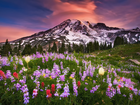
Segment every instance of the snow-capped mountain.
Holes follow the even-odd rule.
[[[91,41],[94,42],[95,40],[99,42],[99,43],[103,43],[106,42],[107,44],[111,42],[113,44],[116,37],[118,36],[123,37],[130,43],[134,43],[140,41],[140,29],[138,28],[130,30],[127,30],[115,27],[109,27],[107,26],[103,23],[96,23],[98,24],[91,23],[87,21],[82,21],[74,19],[67,19],[58,25],[48,30],[39,32],[40,33],[36,33],[30,36],[21,38],[10,42],[10,44],[14,45],[18,45],[19,43],[23,46],[24,46],[29,43],[33,46],[37,45],[41,44],[39,45],[45,46],[49,44],[47,43],[53,43],[54,41],[60,43],[60,45],[63,41],[66,44],[71,43],[80,44],[80,43],[85,45],[86,44]]]

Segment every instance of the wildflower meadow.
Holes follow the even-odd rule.
[[[38,53],[28,56],[18,56],[0,57],[0,105],[23,105],[21,104],[30,105],[88,105],[131,105],[135,103],[135,105],[140,105],[140,87],[139,83],[140,77],[140,70],[139,66],[129,65],[129,67],[122,66],[115,66],[111,64],[105,60],[102,60],[102,58],[85,54],[79,54],[71,53],[73,54],[64,53],[66,54],[50,53],[45,53],[43,54]],[[130,68],[136,68],[131,70]],[[115,62],[118,64],[120,62]]]

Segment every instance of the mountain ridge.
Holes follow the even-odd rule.
[[[44,31],[41,31],[32,35],[20,38],[9,42],[11,45],[16,46],[20,43],[23,47],[28,43],[32,45],[32,46],[39,45],[39,44],[43,46],[47,45],[49,43],[57,42],[61,44],[63,42],[66,44],[71,43],[80,44],[80,43],[85,45],[89,42],[92,41],[90,42],[98,41],[100,45],[100,43],[104,43],[106,42],[107,44],[112,43],[113,46],[114,41],[117,36],[122,37],[130,43],[134,43],[140,41],[140,29],[138,28],[133,29],[129,30],[124,30],[126,29],[115,27],[110,27],[105,25],[107,24],[103,23],[99,23],[95,24],[96,23],[91,23],[88,21],[82,21],[75,19],[68,19],[55,26],[54,27]],[[0,43],[1,45],[5,43],[3,42],[4,43]]]

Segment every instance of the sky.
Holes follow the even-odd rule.
[[[40,31],[44,31],[49,29],[59,24],[65,20],[70,19],[76,19],[84,21],[88,21],[92,23],[104,23],[108,26],[117,27],[126,29],[130,29],[138,27],[140,28],[140,0],[0,0],[0,42],[5,42],[7,38],[10,41],[15,40],[22,37],[29,36]]]

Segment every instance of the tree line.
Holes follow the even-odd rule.
[[[98,44],[100,43],[97,41],[93,41],[95,42],[91,42],[87,43],[87,45],[80,44],[78,45],[73,43],[71,46],[70,42],[68,45],[63,44],[65,43],[63,41],[59,49],[54,41],[52,48],[49,43],[49,48],[46,50],[49,52],[64,53],[66,51],[70,53],[74,52],[78,53],[82,52],[80,53],[91,53],[95,51],[101,50],[105,50],[110,49],[112,48],[112,43],[107,44],[106,42]],[[20,44],[12,49],[10,43],[9,45],[8,38],[5,43],[1,48],[0,46],[0,55],[4,56],[13,55],[25,55],[36,54],[36,52],[38,52],[43,53],[43,49],[41,45],[36,46],[32,47],[30,44],[26,44],[23,50],[20,42],[18,43]],[[115,47],[119,45],[126,44],[127,44],[127,41],[122,37],[116,37],[115,42],[114,40],[114,45],[113,47]]]

